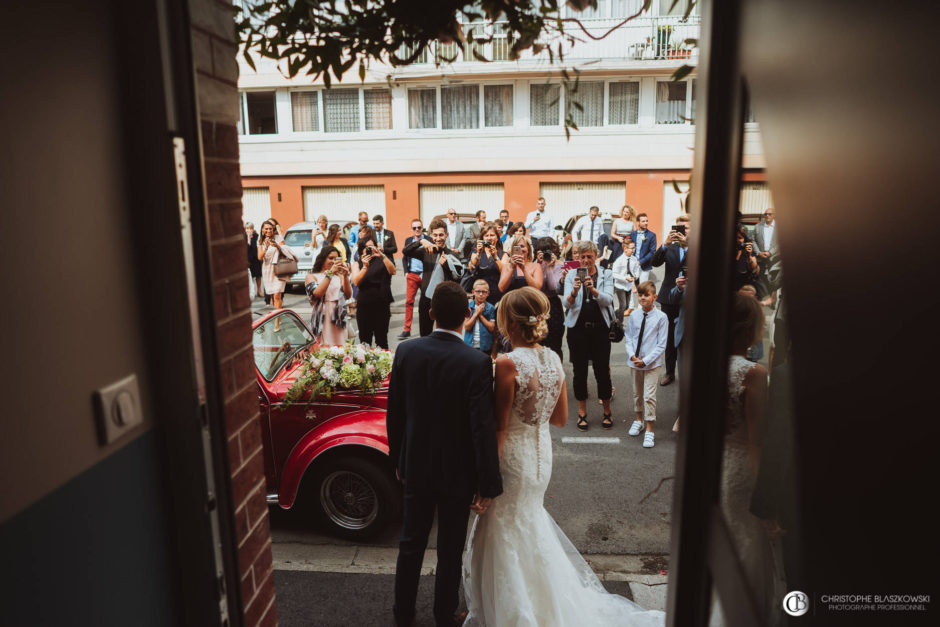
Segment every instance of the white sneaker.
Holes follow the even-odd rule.
[[[641,431],[644,427],[644,422],[639,420],[635,420],[632,424],[628,431],[628,435],[633,436],[637,436]]]
[[[644,436],[643,445],[641,445],[645,448],[652,448],[654,445],[654,432],[647,431]]]

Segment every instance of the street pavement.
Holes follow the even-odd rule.
[[[553,474],[546,495],[545,508],[612,591],[629,596],[648,608],[663,609],[665,602],[676,442],[677,435],[671,431],[678,409],[678,383],[658,388],[656,446],[643,450],[640,438],[626,435],[632,419],[632,389],[623,342],[612,346],[611,365],[615,394],[612,404],[615,426],[610,431],[600,428],[602,410],[594,393],[593,375],[589,373],[588,430],[585,434],[576,429],[577,404],[569,393],[569,423],[563,428],[552,428]],[[281,625],[389,625],[394,559],[399,527],[397,522],[362,547],[325,535],[296,513],[271,509],[271,519],[278,612]],[[391,350],[397,346],[404,319],[404,279],[400,271],[393,279],[393,302],[389,336]],[[421,592],[422,613],[430,620],[434,535],[432,530]],[[298,289],[285,295],[284,304],[307,320],[311,311],[305,296]],[[253,301],[256,316],[272,310],[259,298]],[[417,310],[411,336],[418,337]],[[566,377],[572,378],[571,365],[565,361]]]

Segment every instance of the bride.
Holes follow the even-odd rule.
[[[561,361],[555,353],[536,344],[547,332],[549,302],[543,293],[529,286],[507,293],[500,302],[497,319],[501,333],[510,339],[513,350],[496,361],[495,400],[500,471],[503,479],[503,494],[494,500],[485,513],[474,518],[463,562],[463,576],[468,612],[465,625],[513,626],[624,625],[664,625],[664,613],[646,610],[624,597],[607,593],[600,581],[543,507],[544,494],[552,474],[552,448],[548,424],[563,428],[567,421],[567,398]]]

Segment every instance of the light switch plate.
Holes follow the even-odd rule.
[[[95,411],[98,425],[99,439],[102,445],[108,444],[123,436],[142,423],[143,419],[141,407],[138,382],[135,373],[97,390],[94,394]]]

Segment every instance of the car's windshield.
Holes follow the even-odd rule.
[[[255,328],[253,334],[254,355],[256,366],[263,377],[268,381],[272,380],[280,369],[294,353],[313,342],[313,337],[303,324],[293,315],[289,313],[281,313]]]
[[[287,232],[285,239],[286,244],[293,247],[302,247],[306,244],[311,243],[312,231],[310,230],[292,230]]]

